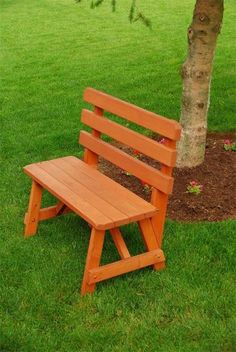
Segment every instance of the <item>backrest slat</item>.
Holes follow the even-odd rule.
[[[118,124],[104,117],[99,116],[91,111],[83,109],[81,121],[95,130],[105,134],[126,145],[133,148],[146,155],[168,166],[174,166],[176,161],[176,150],[175,150],[157,142],[143,135],[125,127]]]
[[[178,140],[180,137],[181,130],[180,126],[177,122],[148,111],[104,93],[96,90],[92,88],[87,88],[84,93],[84,99],[85,101],[103,109],[120,117],[126,119],[146,128],[151,130],[165,137],[169,138],[173,140]]]
[[[166,194],[170,194],[172,192],[173,184],[173,178],[160,172],[160,171],[127,154],[119,149],[103,141],[98,138],[93,136],[87,132],[81,130],[80,135],[79,143],[81,144],[96,154],[101,156],[121,168],[131,173],[137,177],[142,180]]]

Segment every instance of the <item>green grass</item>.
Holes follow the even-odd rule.
[[[111,13],[109,3],[92,12],[87,2],[77,5],[71,0],[0,0],[1,44],[1,194],[0,277],[0,352],[77,351],[83,352],[112,351],[164,351],[234,351],[236,346],[235,325],[235,278],[233,274],[235,266],[235,222],[184,224],[166,221],[164,248],[167,258],[167,270],[158,273],[147,269],[99,284],[94,295],[81,298],[79,294],[90,230],[82,220],[71,215],[42,223],[37,236],[26,241],[22,238],[24,212],[27,206],[30,181],[22,172],[22,167],[32,162],[67,155],[79,155],[81,150],[76,141],[81,126],[80,113],[83,106],[82,94],[85,87],[92,86],[164,115],[178,119],[180,112],[181,85],[179,70],[186,54],[186,28],[190,21],[194,1],[152,0],[143,3],[143,10],[153,23],[153,32],[139,24],[130,25],[127,20],[128,1],[120,1],[115,14]],[[236,125],[235,118],[236,114],[234,101],[236,72],[233,64],[236,55],[234,18],[236,13],[236,6],[233,0],[227,0],[225,6],[225,19],[216,54],[212,84],[211,106],[209,113],[209,129],[213,131],[233,131]],[[135,225],[124,228],[125,238],[133,254],[143,249]],[[118,257],[111,240],[107,238],[103,262],[113,261]],[[51,197],[47,196],[43,203],[50,204]]]

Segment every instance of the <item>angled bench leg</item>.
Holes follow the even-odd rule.
[[[92,293],[95,289],[95,283],[91,284],[88,284],[89,274],[89,270],[99,267],[105,236],[105,231],[103,230],[98,230],[94,228],[92,228],[90,240],[88,250],[85,268],[84,274],[81,291],[81,295],[83,295],[87,293]]]
[[[30,197],[28,211],[25,221],[25,237],[28,237],[33,235],[36,233],[39,219],[39,214],[41,203],[43,188],[37,182],[33,180],[32,185]]]
[[[138,223],[143,240],[147,251],[151,251],[159,248],[159,247],[154,230],[153,229],[152,223],[150,218],[139,221]],[[154,269],[157,270],[163,269],[165,266],[165,261],[161,261],[163,262],[155,263],[153,266]]]
[[[127,247],[120,231],[119,228],[112,228],[114,229],[110,229],[110,232],[114,242],[119,254],[122,259],[129,258],[130,256],[130,255],[129,251]]]

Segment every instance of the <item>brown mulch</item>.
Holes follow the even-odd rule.
[[[205,160],[203,164],[195,168],[175,169],[174,174],[175,179],[173,192],[169,199],[168,211],[167,216],[172,219],[183,221],[217,221],[227,219],[236,219],[236,152],[232,151],[224,151],[223,144],[224,139],[236,140],[236,134],[210,133],[207,140]],[[144,190],[140,180],[131,175],[127,175],[119,168],[101,158],[99,165],[100,171],[112,178],[144,199],[150,200],[150,191]],[[198,195],[186,193],[186,188],[189,182],[194,180],[203,186],[203,191]],[[140,159],[155,167],[159,168],[160,165],[152,159],[141,155]],[[118,147],[128,153],[132,153],[131,149],[120,144],[114,143]]]

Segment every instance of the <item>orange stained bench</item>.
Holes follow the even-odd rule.
[[[165,264],[165,258],[161,246],[168,199],[173,187],[172,171],[176,161],[176,141],[180,138],[181,128],[177,122],[155,114],[91,88],[87,88],[84,93],[84,100],[94,106],[94,111],[83,109],[81,121],[92,128],[91,133],[80,131],[79,143],[85,147],[84,160],[71,156],[35,163],[24,167],[24,172],[33,179],[28,210],[25,216],[25,238],[36,234],[39,221],[65,214],[72,211],[88,222],[91,228],[91,233],[81,291],[82,295],[94,291],[96,283],[128,272],[152,265],[155,270],[162,269]],[[119,167],[151,185],[152,191],[150,203],[144,200],[100,172],[97,168],[99,155]],[[147,252],[135,256],[131,256],[120,231],[120,226],[137,221]],[[162,165],[160,171],[152,167],[101,139],[102,134],[107,135],[120,142],[139,151],[147,156],[159,161]],[[104,110],[129,121],[133,122],[165,137],[165,143],[161,144],[141,134],[108,119],[104,114]],[[119,253],[121,260],[105,265],[100,265],[100,261],[106,230],[110,233]],[[41,208],[42,193],[44,189],[48,191],[58,199],[58,204],[47,208]]]

